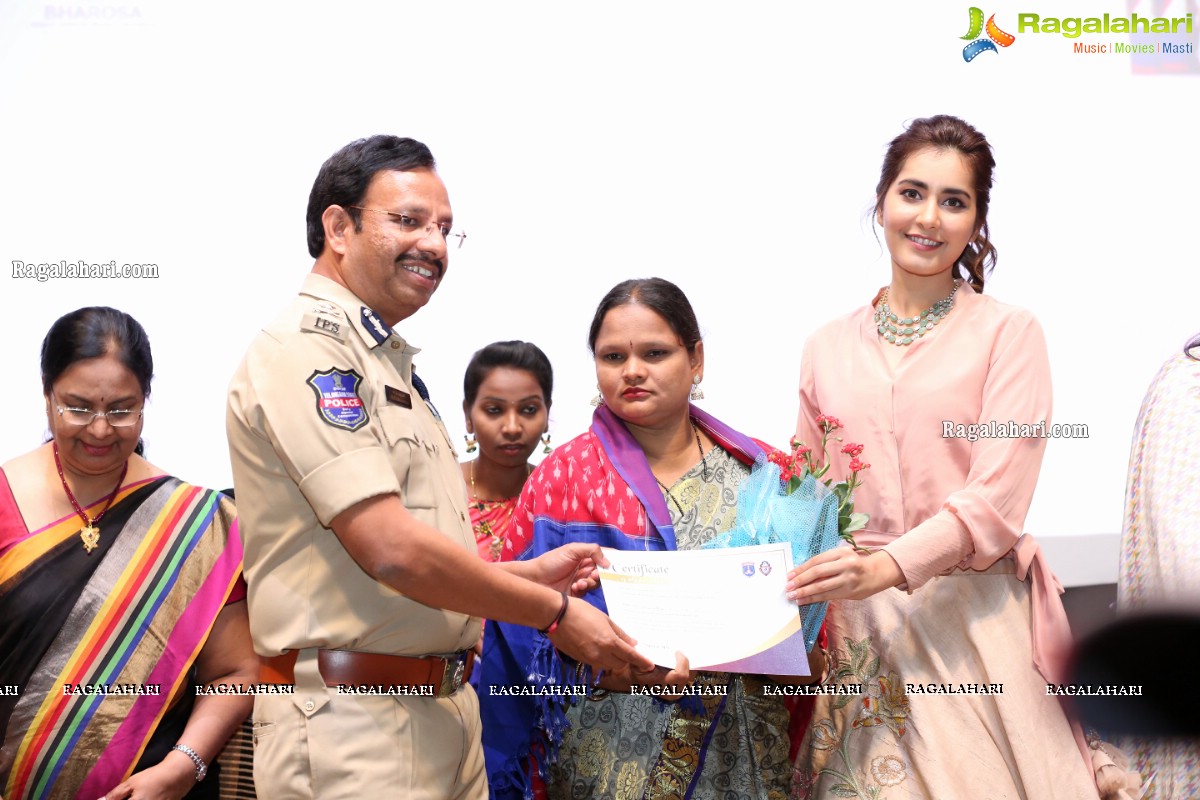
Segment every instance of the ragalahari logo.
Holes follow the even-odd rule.
[[[982,53],[987,51],[998,52],[997,45],[1001,47],[1009,47],[1015,40],[1014,36],[1001,30],[996,24],[994,14],[988,18],[985,27],[983,10],[973,6],[969,10],[970,21],[968,33],[960,38],[972,41],[962,49],[964,61],[969,62]],[[978,38],[985,30],[988,38]]]

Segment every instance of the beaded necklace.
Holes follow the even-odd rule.
[[[956,293],[961,285],[961,280],[955,280],[953,288],[949,295],[918,314],[911,317],[899,318],[890,308],[887,302],[889,287],[884,289],[878,307],[874,313],[874,319],[879,335],[887,341],[898,346],[905,346],[928,334],[952,309]]]
[[[708,478],[708,470],[698,429],[694,422],[691,423],[700,457],[703,480],[707,482]],[[685,513],[681,505],[666,485],[655,475],[655,479],[658,484],[666,494],[669,499],[674,503],[681,516]]]
[[[501,556],[506,535],[499,533],[493,529],[490,521],[482,519],[473,527],[477,540],[488,535],[492,538],[490,545],[489,553],[493,561],[498,561]],[[478,497],[475,478],[475,461],[470,461],[469,472],[471,495],[476,509],[482,514],[486,509],[486,502]],[[509,505],[504,527],[506,531],[511,524],[515,503]],[[527,479],[533,470],[527,465]],[[489,501],[493,502],[504,502],[502,501]]]
[[[90,518],[85,512],[71,490],[65,477],[58,451],[57,441],[52,446],[55,466],[63,488],[69,501],[76,513],[83,521],[84,525],[79,532],[85,551],[89,554],[98,547],[100,538],[100,530],[97,524],[104,516],[111,506],[126,476],[128,467],[128,459],[122,466],[121,473],[112,491],[108,496],[103,509],[94,518]]]

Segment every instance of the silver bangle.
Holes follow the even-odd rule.
[[[178,743],[172,747],[172,751],[179,751],[188,757],[195,764],[195,779],[197,783],[204,779],[208,770],[208,766],[198,753],[188,746],[182,743]]]

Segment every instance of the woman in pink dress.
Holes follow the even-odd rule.
[[[798,437],[809,445],[818,440],[817,415],[837,416],[848,440],[864,443],[861,458],[872,463],[866,483],[856,492],[855,510],[869,512],[868,528],[855,535],[869,556],[843,547],[815,557],[792,572],[790,587],[797,602],[832,601],[826,619],[832,682],[862,685],[862,694],[819,696],[795,772],[799,796],[905,800],[959,798],[1093,799],[1099,796],[1090,747],[1046,686],[1063,682],[1063,658],[1071,640],[1058,582],[1023,526],[1042,461],[1051,411],[1050,373],[1042,329],[1031,313],[982,294],[996,251],[988,239],[987,215],[994,160],[984,135],[954,116],[917,119],[890,144],[877,188],[875,214],[891,256],[890,282],[867,305],[823,327],[807,341],[802,359]]]
[[[522,488],[532,469],[528,459],[540,441],[545,453],[549,453],[548,413],[551,403],[553,378],[551,364],[542,349],[521,340],[491,343],[475,353],[465,371],[463,408],[466,419],[468,453],[479,450],[479,457],[461,465],[468,490],[470,514],[480,557],[489,561],[511,560],[511,546],[506,546],[513,513]]]

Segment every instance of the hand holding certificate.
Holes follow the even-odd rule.
[[[599,572],[610,617],[638,642],[637,649],[660,666],[675,667],[677,650],[687,656],[693,670],[726,671],[801,676],[810,675],[798,608],[785,597],[786,576],[791,567],[791,547],[785,543],[758,546],[689,551],[643,552],[603,549],[611,565]]]

